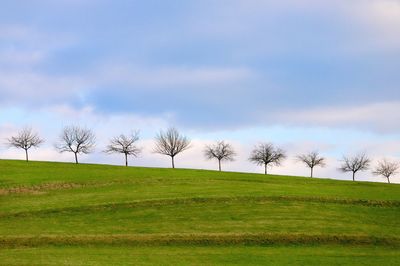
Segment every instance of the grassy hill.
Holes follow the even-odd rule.
[[[151,264],[174,265],[225,265],[262,264],[319,265],[323,264],[342,265],[400,265],[400,185],[392,184],[313,179],[298,177],[219,172],[199,170],[147,168],[59,163],[0,160],[0,265],[144,265]]]

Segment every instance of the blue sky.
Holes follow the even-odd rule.
[[[261,171],[246,160],[252,147],[259,141],[271,141],[287,149],[291,157],[302,152],[318,149],[329,158],[330,165],[318,173],[324,177],[349,178],[336,170],[341,155],[365,151],[376,161],[384,157],[400,159],[400,145],[400,1],[392,0],[317,1],[313,0],[289,1],[234,0],[164,1],[51,0],[11,1],[2,1],[0,16],[0,135],[2,140],[25,125],[30,125],[46,137],[47,143],[31,157],[38,159],[71,161],[68,155],[59,155],[52,149],[61,128],[72,123],[93,127],[98,135],[98,147],[96,153],[82,159],[87,162],[120,163],[118,156],[107,156],[100,152],[110,136],[140,128],[145,152],[134,164],[149,166],[168,166],[167,159],[151,153],[153,136],[161,128],[175,126],[191,137],[196,145],[181,158],[181,167],[214,168],[213,163],[204,161],[201,151],[204,144],[217,139],[225,139],[235,144],[239,154],[237,161],[226,166],[226,170],[247,171]],[[284,174],[307,174],[306,169],[289,158],[282,168],[272,170]],[[20,158],[20,152],[2,147],[0,157]],[[360,180],[380,180],[366,172]]]

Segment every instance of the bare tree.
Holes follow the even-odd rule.
[[[261,143],[253,149],[249,159],[252,162],[257,164],[258,165],[263,165],[265,169],[265,174],[267,174],[267,169],[269,165],[273,165],[277,166],[281,165],[282,161],[286,158],[286,154],[283,150],[279,148],[275,148],[273,144],[269,143]]]
[[[137,157],[141,152],[141,148],[140,148],[135,144],[138,142],[139,138],[139,132],[137,131],[130,135],[126,136],[122,134],[119,136],[115,137],[110,140],[110,144],[107,147],[105,151],[107,153],[121,153],[125,155],[125,166],[128,166],[128,156],[132,156]]]
[[[78,165],[78,154],[82,153],[83,154],[87,154],[92,152],[95,146],[95,136],[93,132],[89,129],[76,126],[69,126],[64,128],[60,136],[59,144],[56,144],[56,148],[61,152],[72,152],[75,156],[75,161]]]
[[[29,161],[28,150],[33,147],[37,148],[38,147],[45,141],[39,137],[38,133],[32,131],[31,127],[26,127],[21,130],[20,130],[16,136],[12,136],[12,137],[8,139],[8,145],[11,147],[20,148],[25,150],[26,161],[28,162]]]
[[[395,162],[391,162],[385,159],[379,162],[378,161],[378,165],[373,172],[373,174],[383,176],[387,178],[388,183],[390,183],[390,177],[393,175],[397,174],[400,166],[399,163]]]
[[[315,166],[325,167],[325,158],[320,156],[318,152],[316,151],[314,151],[307,154],[298,155],[296,158],[297,158],[297,161],[302,162],[308,166],[306,167],[309,167],[311,172],[310,175],[311,179],[313,176],[313,170]]]
[[[368,169],[371,161],[366,155],[362,153],[353,157],[349,157],[343,156],[342,164],[340,168],[339,169],[343,172],[352,172],[352,176],[354,182],[355,180],[355,174],[359,171],[364,171]]]
[[[213,159],[217,159],[218,161],[219,167],[219,171],[221,171],[221,161],[233,161],[236,154],[233,148],[229,143],[225,143],[224,141],[218,141],[216,144],[212,145],[206,145],[204,152],[205,157],[210,160]]]
[[[169,128],[166,132],[160,131],[156,137],[155,136],[156,145],[153,152],[169,156],[171,157],[172,164],[172,168],[175,168],[174,157],[178,154],[190,148],[190,140],[184,136],[179,133],[177,129],[173,128]]]

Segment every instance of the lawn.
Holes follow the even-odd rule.
[[[248,264],[335,265],[400,265],[400,185],[379,183],[342,181],[325,179],[209,171],[201,170],[148,168],[81,164],[0,160],[0,265],[136,265],[160,264],[167,265],[244,265]]]

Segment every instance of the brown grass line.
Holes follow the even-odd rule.
[[[130,208],[153,207],[179,205],[208,204],[214,204],[248,203],[284,202],[294,202],[317,203],[335,204],[354,205],[359,205],[371,207],[400,207],[400,201],[372,200],[346,199],[334,198],[312,197],[286,196],[264,196],[256,197],[245,196],[241,197],[205,197],[162,199],[147,200],[124,203],[115,203],[95,205],[74,207],[58,208],[34,211],[28,211],[12,213],[0,213],[0,218],[9,217],[17,217],[38,216],[69,212],[88,212],[114,210]]]
[[[400,238],[382,238],[363,235],[317,235],[295,234],[247,233],[238,234],[222,233],[206,234],[162,234],[140,235],[85,235],[63,236],[52,235],[42,236],[22,236],[0,237],[0,248],[29,247],[47,246],[84,245],[114,245],[131,246],[162,245],[259,245],[294,244],[303,245],[326,244],[357,245],[400,246]]]
[[[84,184],[76,183],[47,183],[45,184],[36,185],[30,186],[22,186],[7,188],[1,188],[0,191],[0,195],[19,194],[43,194],[47,191],[54,190],[69,189],[80,188],[85,186]]]
[[[153,179],[141,180],[126,180],[128,179],[120,180],[112,180],[104,182],[95,181],[89,182],[81,182],[83,183],[75,182],[53,182],[27,186],[28,185],[16,186],[14,187],[0,188],[0,194],[1,196],[13,194],[43,194],[49,191],[60,190],[64,190],[82,188],[91,188],[102,187],[121,184],[146,184],[159,183],[163,180],[158,178],[157,179],[151,178]]]

